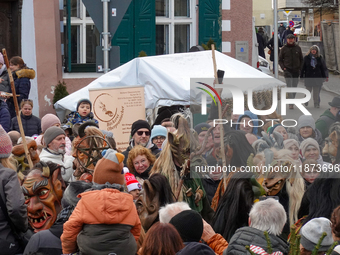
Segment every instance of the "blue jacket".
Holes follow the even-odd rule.
[[[239,116],[238,121],[239,123],[241,119],[245,117],[248,117],[253,120],[251,124],[252,126],[256,126],[255,127],[253,127],[252,133],[258,137],[258,128],[257,126],[259,126],[258,119],[259,119],[257,115],[254,114],[248,110],[246,110],[245,112],[244,110],[244,115]],[[235,128],[236,130],[240,130],[239,125],[240,124],[236,124]]]
[[[66,126],[72,128],[76,123],[82,124],[86,122],[91,121],[97,124],[98,124],[98,122],[94,117],[93,113],[91,112],[85,117],[81,117],[78,112],[71,112],[68,116]]]
[[[7,104],[4,101],[0,100],[0,124],[4,129],[7,133],[8,132],[10,131],[11,123],[11,117],[8,108]]]
[[[20,108],[20,104],[23,99],[28,99],[28,98],[30,91],[31,86],[30,79],[34,79],[35,77],[35,71],[32,69],[25,68],[19,70],[12,73],[15,85],[16,94],[18,95],[17,99],[18,101],[18,105]],[[11,116],[13,119],[16,115],[13,99],[12,97],[7,100],[7,102]],[[10,93],[12,93],[12,90],[10,90]]]

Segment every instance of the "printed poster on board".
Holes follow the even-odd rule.
[[[131,128],[133,122],[139,119],[145,119],[144,87],[140,86],[134,87],[119,87],[111,88],[89,89],[89,93],[90,99],[93,105],[93,110],[94,116],[99,122],[99,128],[105,130],[113,132],[115,140],[117,144],[117,148],[123,151],[128,147],[129,143]]]

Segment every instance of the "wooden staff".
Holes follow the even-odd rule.
[[[225,167],[226,165],[226,159],[224,145],[224,131],[223,126],[224,125],[220,124],[220,144],[221,148],[222,164],[222,169],[224,165]],[[217,69],[216,65],[215,50],[215,45],[213,44],[211,45],[212,51],[212,55],[214,71],[214,75],[215,79],[214,86],[215,88],[215,84],[218,83]],[[218,113],[219,119],[222,119],[222,107],[218,102]],[[226,172],[223,171],[224,182],[223,183],[226,190],[226,179],[227,177]],[[219,89],[218,92],[221,98],[222,90],[223,89]]]
[[[26,157],[28,161],[29,166],[32,170],[33,166],[33,163],[30,156],[27,146],[27,143],[25,138],[25,134],[23,128],[20,114],[19,109],[16,92],[13,78],[12,73],[10,70],[9,65],[9,61],[7,56],[6,49],[2,49],[2,52],[7,68],[10,81],[12,93],[13,95],[13,100],[15,108],[17,118],[20,132],[22,140],[22,142],[25,152]]]

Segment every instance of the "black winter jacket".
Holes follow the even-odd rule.
[[[62,254],[62,248],[61,244],[60,235],[58,237],[52,233],[52,229],[53,230],[57,229],[62,232],[63,228],[63,225],[53,225],[50,229],[41,231],[37,233],[36,233],[31,237],[27,246],[24,252],[24,255],[29,255],[37,253],[38,254],[58,255]]]
[[[300,71],[302,67],[303,61],[303,57],[302,52],[300,46],[299,47],[296,43],[292,45],[285,44],[281,49],[279,56],[279,64],[283,71],[286,67],[287,72],[296,73],[300,74]]]
[[[25,136],[32,136],[36,134],[38,135],[42,133],[41,126],[41,120],[37,117],[33,115],[28,116],[24,116],[21,112],[21,119],[24,131],[25,132]],[[12,120],[11,130],[15,130],[19,132],[20,132],[17,117],[14,117]]]
[[[272,37],[268,42],[266,46],[267,47],[271,50],[270,57],[270,61],[274,61],[274,37]],[[279,38],[277,38],[277,41],[279,49],[278,53],[280,53],[280,47],[282,47],[282,46],[281,42]]]
[[[4,101],[0,100],[0,123],[6,132],[9,132],[11,127],[11,117],[8,108],[7,104]]]
[[[204,176],[204,178],[202,178],[202,183],[204,188],[206,192],[207,197],[210,205],[218,187],[221,180],[214,180],[212,179],[208,176]]]
[[[314,69],[311,65],[311,61],[312,57],[309,53],[309,55],[305,56],[303,60],[303,64],[300,75],[301,78],[306,78],[305,81],[305,86],[321,86],[323,82],[327,77],[325,71],[322,56],[316,58],[317,63]]]
[[[247,246],[253,245],[261,248],[268,253],[267,246],[267,242],[263,231],[250,227],[245,227],[238,229],[232,237],[229,243],[228,247],[223,253],[223,255],[227,254],[230,255],[238,255],[251,254],[244,247]],[[287,255],[289,250],[289,246],[284,240],[277,236],[269,234],[272,246],[273,252],[280,251],[285,255]]]
[[[25,200],[18,179],[16,172],[12,169],[6,168],[0,163],[0,195],[2,200],[5,204],[8,215],[12,222],[16,227],[18,231],[25,232],[28,228],[27,208],[25,204]],[[8,255],[17,254],[20,249],[16,240],[15,239],[9,223],[8,222],[1,207],[0,212],[0,250],[2,255]]]

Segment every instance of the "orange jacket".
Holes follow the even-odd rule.
[[[227,249],[228,245],[228,243],[221,235],[216,233],[215,235],[210,238],[207,242],[207,244],[216,254],[221,255],[222,255],[224,250]]]
[[[128,225],[132,226],[131,232],[137,241],[140,235],[141,229],[141,225],[133,199],[132,195],[118,191],[115,189],[108,188],[101,190],[97,190],[85,192],[79,195],[81,198],[69,219],[63,226],[63,233],[61,236],[62,248],[64,254],[72,253],[77,251],[77,236],[82,229],[84,224],[103,224],[107,225],[120,224]]]

